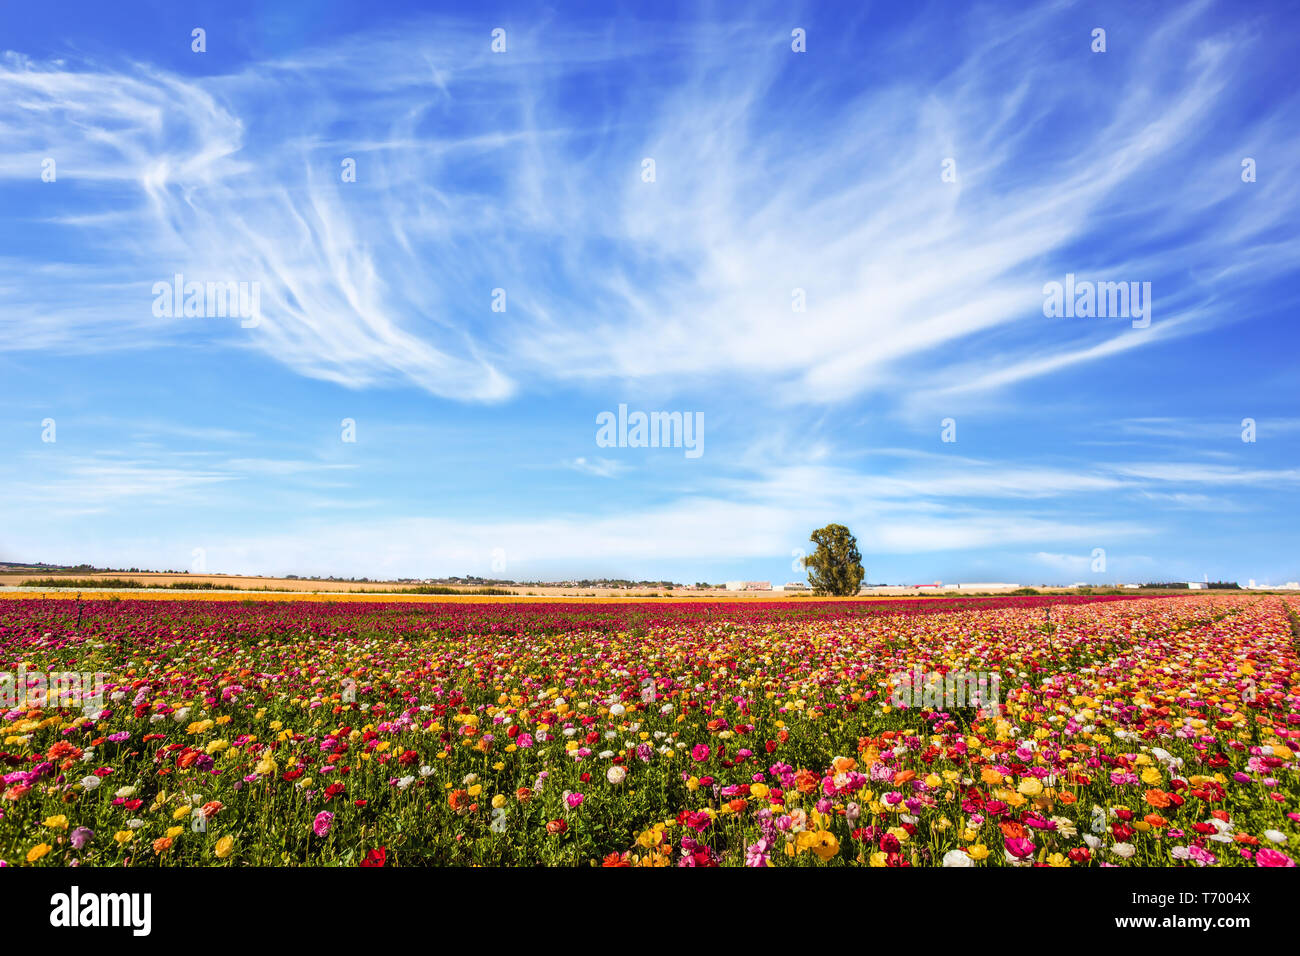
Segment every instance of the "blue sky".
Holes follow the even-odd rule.
[[[1300,421],[1296,322],[1299,184],[1295,4],[672,5],[358,4],[315,1],[268,12],[255,2],[8,5],[0,19],[0,560],[98,563],[262,573],[795,580],[791,562],[812,528],[838,520],[856,531],[871,581],[1295,580]],[[617,407],[702,414],[704,450],[598,446],[596,417]],[[1151,284],[1150,320],[1045,316],[1044,286],[1078,280]],[[155,282],[256,282],[261,320],[155,315]],[[191,50],[193,28],[205,29],[206,52]]]

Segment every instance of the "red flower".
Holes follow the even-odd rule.
[[[567,822],[563,819],[555,819],[546,824],[547,832],[553,834],[563,834],[567,829]]]
[[[384,867],[386,860],[386,847],[375,848],[368,851],[365,857],[359,865],[362,867]]]

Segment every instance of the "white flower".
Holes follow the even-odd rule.
[[[1084,834],[1082,837],[1084,841],[1090,849],[1095,850],[1101,846],[1101,840],[1097,837],[1091,834]]]
[[[1272,842],[1281,844],[1287,842],[1287,838],[1285,834],[1275,829],[1264,830],[1264,836]]]
[[[625,707],[620,703],[615,703],[610,707],[609,712],[611,716],[616,717],[622,716],[625,712]]]
[[[942,859],[942,867],[973,867],[976,863],[965,851],[958,849],[946,852]]]
[[[1176,846],[1171,851],[1171,857],[1178,860],[1187,860],[1191,858],[1189,848],[1185,846]]]
[[[435,770],[429,765],[422,765],[419,769],[419,774],[423,777],[429,777]]]
[[[116,798],[125,799],[130,797],[136,792],[136,788],[133,786],[123,786],[113,793]]]
[[[601,751],[598,755],[599,759],[609,759],[613,757],[615,752],[611,750]]]
[[[661,707],[659,711],[661,715],[665,715],[670,714],[673,710],[673,704],[666,704]]]
[[[622,784],[626,777],[626,771],[621,765],[613,765],[607,770],[606,775],[607,779],[611,784],[616,785]]]
[[[138,829],[144,825],[144,821],[138,818],[135,818],[128,821],[126,825],[130,829]]]
[[[471,773],[463,777],[462,784],[467,787],[473,785],[478,779],[477,774]]]
[[[1127,859],[1133,856],[1135,852],[1135,847],[1129,843],[1115,843],[1111,850],[1118,856],[1124,859]]]
[[[399,789],[404,790],[414,782],[415,778],[413,775],[408,775],[401,778],[396,782]]]
[[[90,775],[85,777],[81,780],[81,784],[86,791],[91,791],[99,787],[102,782],[100,778],[94,775]]]

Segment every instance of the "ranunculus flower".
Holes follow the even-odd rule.
[[[1255,855],[1256,865],[1262,867],[1296,867],[1296,863],[1286,854],[1273,848],[1261,848]]]
[[[321,811],[316,816],[313,823],[313,832],[318,837],[325,837],[330,831],[334,817],[334,814],[328,811]]]

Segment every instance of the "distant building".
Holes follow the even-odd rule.
[[[742,581],[728,581],[724,583],[727,591],[741,591],[745,589],[746,582]]]
[[[960,583],[956,585],[956,589],[963,590],[987,591],[998,590],[1011,590],[1018,589],[1021,585],[1014,583],[1001,583],[978,582],[974,583]]]
[[[808,590],[808,585],[804,582],[787,582],[784,586],[784,590],[788,591],[799,590]]]
[[[1189,590],[1195,590],[1206,589],[1207,585],[1203,582],[1188,582],[1187,586]]]
[[[725,586],[727,591],[768,591],[772,590],[772,584],[768,581],[728,581]]]

